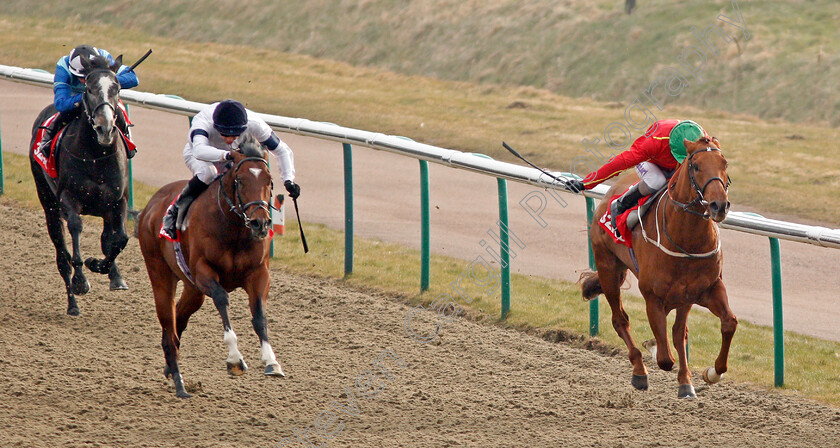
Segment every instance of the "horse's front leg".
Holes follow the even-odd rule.
[[[71,237],[72,251],[72,256],[70,263],[73,267],[73,276],[71,281],[72,287],[73,294],[83,295],[89,292],[90,285],[85,276],[82,268],[83,264],[80,248],[80,236],[83,229],[83,225],[81,217],[78,212],[65,206],[65,214],[67,223],[67,227]]]
[[[688,364],[686,344],[688,336],[688,329],[687,320],[692,304],[688,304],[677,308],[675,321],[672,330],[672,336],[674,344],[679,360],[678,385],[679,383],[678,398],[697,398],[691,380],[691,375]]]
[[[721,320],[721,330],[722,338],[720,352],[715,362],[715,365],[706,369],[703,373],[703,378],[706,382],[711,384],[719,382],[722,376],[728,369],[728,354],[732,339],[737,327],[737,319],[731,310],[728,304],[728,296],[724,285],[722,281],[718,280],[708,293],[706,299],[701,305],[705,306],[715,315]]]
[[[249,303],[252,316],[252,324],[260,342],[261,354],[261,358],[265,365],[265,374],[272,376],[286,376],[276,359],[275,354],[269,342],[267,326],[267,322],[265,314],[265,305],[269,289],[270,281],[269,275],[267,269],[264,270],[260,270],[249,278],[244,288],[249,297]]]
[[[212,298],[221,318],[224,332],[223,340],[229,351],[226,361],[228,373],[235,376],[244,374],[247,369],[247,365],[238,348],[238,339],[231,326],[228,314],[229,298],[228,294],[222,286],[218,283],[218,278],[209,266],[204,263],[198,263],[196,270],[196,282],[199,290],[206,295]]]
[[[85,260],[85,265],[92,271],[101,274],[108,274],[110,281],[110,290],[124,290],[129,288],[122,278],[121,274],[115,263],[116,258],[126,246],[129,239],[125,229],[125,216],[126,206],[123,201],[117,206],[115,210],[103,217],[103,231],[100,238],[101,251],[105,257],[102,261],[92,257]]]
[[[59,272],[64,282],[68,301],[67,314],[77,316],[81,313],[74,295],[71,278],[73,268],[71,265],[71,258],[70,254],[67,250],[64,235],[63,225],[59,208],[46,205],[44,206],[48,232],[56,250],[56,261]]]

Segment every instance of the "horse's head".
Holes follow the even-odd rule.
[[[98,55],[90,59],[82,58],[81,62],[85,69],[85,91],[83,95],[84,110],[90,123],[96,134],[98,143],[103,146],[109,146],[113,144],[117,136],[116,125],[116,110],[118,106],[120,86],[115,74],[122,62],[122,56],[117,57],[114,64],[110,65],[105,57]]]
[[[717,222],[721,222],[725,219],[730,206],[727,195],[730,181],[727,171],[727,162],[722,153],[717,138],[702,136],[695,142],[684,140],[687,154],[684,165],[691,186],[694,191],[692,201],[697,201],[705,208],[710,218]]]
[[[262,239],[267,237],[271,226],[270,204],[273,185],[266,158],[267,154],[253,137],[247,136],[239,146],[239,151],[231,151],[234,166],[231,170],[232,178],[232,206],[233,211],[243,220],[243,224],[250,229],[252,237]]]

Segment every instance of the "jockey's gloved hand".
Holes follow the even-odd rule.
[[[225,160],[229,161],[233,161],[233,157],[231,151],[228,151],[225,155]]]
[[[290,180],[286,180],[284,183],[284,186],[292,199],[298,198],[300,194],[300,186]]]
[[[585,189],[584,184],[581,180],[577,179],[573,179],[568,181],[567,182],[567,187],[572,190],[573,193],[580,193],[584,191]]]

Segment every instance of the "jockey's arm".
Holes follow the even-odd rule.
[[[209,135],[207,131],[203,129],[192,129],[190,133],[190,140],[192,144],[193,155],[196,159],[208,162],[220,162],[224,160],[228,152],[227,150],[217,148],[211,145],[208,138]]]
[[[277,162],[279,171],[281,176],[282,182],[289,181],[294,181],[295,177],[295,171],[292,159],[292,153],[290,147],[284,142],[272,131],[269,138],[260,143],[265,146],[274,157]]]
[[[59,112],[68,112],[80,106],[82,99],[82,93],[74,94],[70,84],[72,75],[65,70],[58,67],[54,77],[54,105]]]
[[[642,136],[634,142],[631,148],[617,155],[597,170],[591,173],[584,178],[583,182],[586,189],[590,189],[599,184],[642,162],[650,159],[651,146],[657,144],[647,137]]]

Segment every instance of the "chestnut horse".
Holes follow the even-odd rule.
[[[673,341],[679,358],[678,397],[695,397],[686,355],[687,315],[694,304],[706,307],[720,319],[722,339],[720,351],[714,365],[704,371],[703,378],[709,383],[718,382],[727,368],[727,361],[731,340],[736,330],[737,320],[730,309],[726,290],[722,280],[722,258],[718,222],[725,220],[730,204],[727,197],[729,178],[726,172],[727,162],[721,152],[717,139],[702,137],[695,142],[685,140],[688,155],[670,179],[667,192],[652,204],[650,210],[632,232],[632,244],[638,264],[635,263],[627,246],[616,243],[597,222],[608,208],[609,198],[626,190],[638,178],[626,176],[610,189],[596,210],[590,233],[597,271],[584,273],[581,277],[583,298],[591,299],[602,293],[607,297],[612,313],[612,324],[618,334],[626,343],[633,368],[632,386],[645,391],[648,386],[646,367],[630,333],[628,316],[623,308],[620,291],[628,269],[637,277],[639,288],[645,300],[648,319],[658,348],[655,355],[659,368],[671,371],[675,362],[667,342],[666,317],[671,310],[676,310],[676,318],[672,330]]]
[[[231,375],[242,375],[248,368],[237,346],[237,337],[232,329],[228,316],[228,292],[240,287],[248,294],[253,327],[259,339],[266,375],[285,376],[269,343],[265,310],[265,305],[269,289],[270,205],[272,183],[265,152],[254,139],[247,139],[240,144],[240,151],[232,151],[233,165],[210,185],[207,191],[194,201],[185,220],[185,229],[180,232],[179,243],[186,269],[179,267],[174,243],[158,236],[162,221],[168,207],[183,189],[185,181],[171,183],[161,188],[151,199],[138,218],[138,236],[153,291],[158,319],[162,327],[162,343],[166,364],[164,375],[174,381],[176,397],[189,398],[178,365],[181,336],[191,316],[203,305],[205,295],[211,297],[221,317],[224,333],[223,339],[228,348],[227,369]],[[183,290],[177,305],[173,300],[178,280],[183,281]]]

